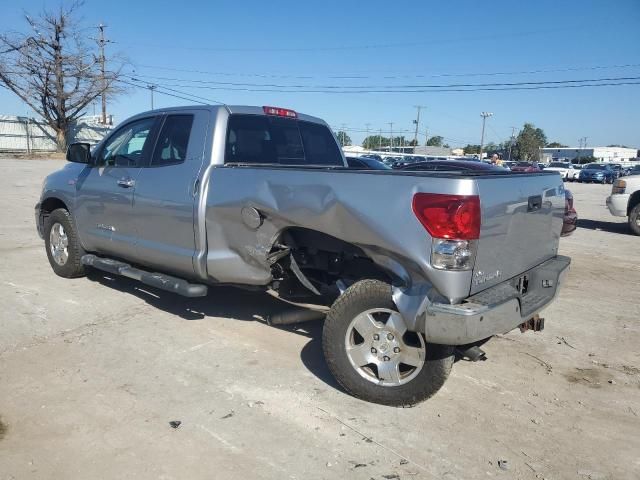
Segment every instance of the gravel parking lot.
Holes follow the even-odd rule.
[[[329,375],[321,355],[319,322],[286,328],[269,327],[263,319],[281,305],[263,295],[215,287],[205,299],[189,300],[95,272],[84,278],[68,281],[53,275],[34,225],[33,211],[44,175],[64,165],[61,161],[0,159],[0,254],[0,479],[51,478],[155,478],[170,479],[229,478],[480,479],[640,479],[640,247],[640,238],[630,235],[624,219],[611,216],[604,204],[610,185],[570,184],[581,221],[577,232],[561,241],[561,252],[573,258],[572,271],[558,301],[545,311],[546,329],[541,333],[512,333],[492,339],[484,348],[489,360],[477,363],[457,362],[446,386],[432,399],[412,409],[397,409],[365,403],[343,393]],[[171,428],[170,421],[181,421],[179,428]]]

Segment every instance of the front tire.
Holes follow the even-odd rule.
[[[454,347],[426,343],[423,334],[408,331],[406,326],[393,301],[390,285],[377,280],[362,280],[352,285],[334,303],[324,323],[323,336],[323,350],[328,367],[335,378],[348,393],[366,401],[392,406],[412,406],[433,396],[442,386],[448,377],[454,360]]]
[[[73,278],[82,276],[86,273],[80,259],[85,252],[80,244],[77,234],[73,219],[67,210],[62,208],[55,210],[47,217],[44,230],[45,244],[47,256],[54,273],[64,278]]]
[[[640,236],[640,203],[632,208],[629,214],[628,221],[630,229],[633,234]]]

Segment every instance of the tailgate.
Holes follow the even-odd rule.
[[[474,294],[492,286],[514,277],[555,256],[557,252],[563,221],[565,200],[563,182],[558,174],[507,175],[499,177],[484,177],[476,179],[481,206],[482,222],[470,293]]]

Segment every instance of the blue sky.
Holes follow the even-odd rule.
[[[291,85],[340,87],[340,92],[351,87],[531,82],[640,76],[640,0],[594,1],[459,1],[437,2],[419,1],[369,2],[323,1],[205,1],[87,0],[80,13],[85,26],[107,23],[108,52],[126,54],[138,79],[227,103],[283,106],[321,117],[337,128],[344,125],[355,143],[361,143],[367,123],[372,132],[388,133],[392,121],[394,130],[413,130],[414,105],[424,105],[421,123],[422,144],[425,128],[432,135],[441,135],[453,146],[479,142],[482,110],[495,113],[488,121],[485,141],[503,141],[526,121],[544,129],[549,138],[572,146],[585,136],[590,146],[618,143],[640,148],[640,85],[543,90],[395,93],[347,93],[260,92],[220,88],[279,89],[255,85]],[[19,0],[3,4],[0,31],[25,30],[22,12],[37,13],[42,7],[55,8],[60,2]],[[150,107],[149,92],[132,88],[128,95],[119,98],[109,106],[117,121]],[[0,90],[0,114],[31,114],[22,103],[4,89]],[[156,107],[191,103],[156,93]],[[253,84],[243,86],[191,82],[195,81]],[[539,72],[502,75],[483,75],[507,72]],[[195,85],[218,88],[197,89]],[[199,70],[207,74],[178,70]]]

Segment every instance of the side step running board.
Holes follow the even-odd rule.
[[[98,257],[92,254],[86,254],[81,257],[81,261],[83,265],[90,266],[109,273],[124,276],[139,281],[144,284],[160,289],[178,294],[187,297],[202,297],[207,295],[208,289],[207,285],[189,283],[186,280],[159,273],[152,273],[135,268],[126,263],[107,258]]]

